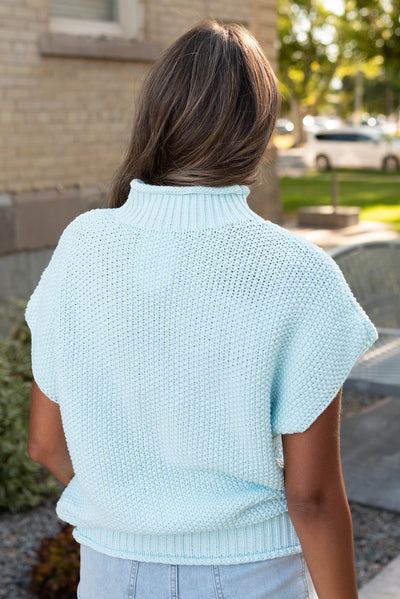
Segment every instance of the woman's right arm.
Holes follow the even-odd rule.
[[[341,467],[340,452],[340,418],[342,386],[335,398],[305,432],[282,435],[285,484],[289,513],[302,547],[304,556],[319,599],[358,599],[353,538],[352,520],[344,485]]]

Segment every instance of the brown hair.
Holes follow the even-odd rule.
[[[137,178],[148,184],[180,186],[189,185],[224,186],[236,184],[251,185],[258,177],[260,163],[274,128],[281,101],[277,80],[271,67],[255,38],[244,27],[237,24],[222,24],[215,20],[204,20],[190,29],[165,50],[148,74],[143,85],[137,107],[137,115],[124,161],[114,174],[108,203],[109,207],[119,207],[126,201],[132,179]]]

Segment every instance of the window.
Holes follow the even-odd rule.
[[[111,0],[104,0],[100,1],[96,0],[83,0],[80,2],[77,0],[71,0],[67,2],[64,0],[52,0],[51,9],[51,15],[55,17],[59,17],[88,20],[109,21],[118,21],[118,2]]]
[[[353,133],[346,133],[342,132],[344,133],[324,133],[316,134],[316,139],[320,141],[341,141],[352,142],[357,141],[357,134]]]
[[[99,35],[103,34],[122,37],[133,37],[137,36],[136,0],[51,0],[51,9],[50,30],[56,32],[78,34]]]
[[[357,141],[368,142],[375,142],[375,144],[378,140],[368,135],[364,134],[358,134],[357,137]]]

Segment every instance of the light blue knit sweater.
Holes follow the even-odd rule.
[[[108,555],[144,561],[184,564],[231,564],[256,561],[302,551],[288,512],[284,485],[281,434],[305,431],[333,399],[359,357],[378,337],[376,329],[356,300],[334,260],[318,246],[254,213],[247,204],[248,187],[154,187],[134,178],[126,203],[121,208],[96,208],[76,217],[64,230],[51,259],[29,301],[25,315],[32,334],[32,370],[37,384],[51,400],[58,403],[75,474],[57,502],[56,514],[74,526],[74,539]]]

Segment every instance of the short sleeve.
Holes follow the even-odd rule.
[[[58,374],[58,362],[60,339],[60,300],[64,266],[66,257],[67,237],[68,226],[62,234],[47,266],[42,273],[38,282],[26,305],[24,316],[31,332],[31,364],[33,377],[41,390],[47,397],[55,403],[59,403],[57,390]]]
[[[330,404],[347,378],[355,364],[362,355],[378,338],[377,330],[353,294],[340,269],[332,257],[319,247],[315,262],[309,270],[304,265],[304,281],[299,287],[300,291],[293,298],[294,309],[282,339],[274,377],[271,401],[271,427],[274,433],[283,434],[304,432]]]

